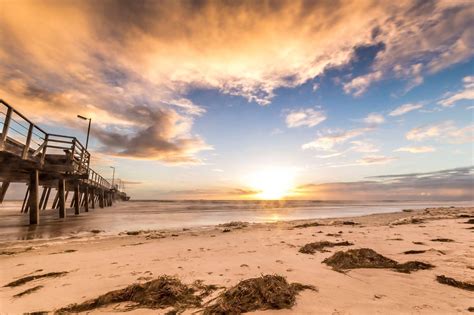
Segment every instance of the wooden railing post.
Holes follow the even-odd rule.
[[[22,159],[26,159],[28,157],[28,153],[30,146],[32,136],[33,132],[34,125],[32,124],[30,124],[28,131],[28,132],[24,148],[23,149],[22,155]]]
[[[3,149],[6,141],[12,114],[13,110],[11,107],[8,107],[8,108],[5,119],[2,132],[0,139],[0,149]]]
[[[44,145],[42,152],[41,163],[41,165],[44,165],[45,158],[47,150],[48,142],[49,135],[47,134],[45,134]]]

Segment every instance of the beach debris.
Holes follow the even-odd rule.
[[[188,308],[194,308],[201,307],[203,299],[219,288],[213,285],[204,285],[202,281],[196,281],[190,285],[183,284],[178,278],[172,276],[164,275],[151,281],[139,284],[133,284],[123,289],[111,291],[94,299],[89,300],[79,304],[72,304],[56,311],[58,314],[70,312],[74,313],[88,311],[112,304],[127,302],[133,302],[134,304],[128,306],[126,310],[132,310],[138,308],[163,309],[173,307],[175,313],[179,313]]]
[[[9,256],[10,255],[14,255],[15,253],[16,252],[8,251],[2,251],[1,250],[0,255],[5,255]]]
[[[465,282],[456,280],[453,278],[447,277],[443,275],[438,275],[436,278],[436,279],[439,283],[448,285],[466,290],[470,291],[474,291],[474,283],[469,282]]]
[[[424,242],[416,241],[411,242],[416,245],[426,245]]]
[[[470,312],[474,312],[474,307],[470,307],[466,310]]]
[[[39,290],[45,286],[39,285],[38,285],[21,292],[12,296],[15,298],[18,298],[35,292]]]
[[[424,223],[424,220],[420,218],[414,217],[410,217],[406,218],[402,218],[394,221],[389,224],[392,225],[396,225],[413,224],[417,224]]]
[[[447,238],[434,238],[436,239],[431,239],[431,241],[436,242],[454,242],[454,240]]]
[[[399,263],[396,261],[382,255],[369,248],[362,248],[360,249],[351,249],[344,252],[341,251],[336,253],[322,262],[324,263],[334,268],[334,270],[339,271],[362,268],[383,268],[392,269],[399,272],[408,273],[412,271],[434,268],[434,266],[430,264],[416,261],[411,261],[404,263]]]
[[[227,229],[222,230],[223,233],[226,233],[231,232],[231,229],[225,228]]]
[[[240,221],[231,221],[231,222],[220,224],[219,223],[218,227],[233,228],[239,229],[247,227],[249,224],[248,222]]]
[[[427,251],[425,250],[409,250],[402,253],[405,254],[419,254],[424,253]]]
[[[297,283],[288,283],[285,277],[277,275],[263,275],[260,277],[247,279],[240,282],[236,285],[226,290],[218,296],[215,303],[203,309],[203,314],[207,315],[214,314],[239,314],[247,312],[259,310],[282,309],[289,309],[295,305],[296,297],[300,291],[307,289],[317,291],[316,287]]]
[[[324,225],[317,222],[309,222],[311,223],[307,223],[296,225],[295,224],[294,228],[303,228],[314,227],[320,226]]]
[[[401,211],[405,212],[410,213],[408,212],[412,212],[415,210],[411,209],[404,209]]]
[[[358,225],[359,223],[352,221],[343,221],[342,224],[345,225]]]
[[[32,281],[35,280],[43,278],[54,278],[63,276],[67,274],[69,272],[63,271],[65,272],[52,272],[44,274],[34,275],[27,276],[16,280],[5,285],[4,287],[16,287]]]
[[[474,224],[474,219],[469,219],[469,220],[463,223],[467,224]]]
[[[354,245],[354,244],[347,241],[339,242],[320,241],[322,242],[317,242],[309,243],[305,245],[299,249],[299,252],[306,254],[313,254],[317,251],[322,252],[327,252],[329,251],[324,249],[326,248],[338,246],[349,246]]]

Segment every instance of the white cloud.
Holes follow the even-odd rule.
[[[421,104],[417,104],[407,103],[409,104],[405,104],[398,107],[389,113],[390,116],[400,116],[412,111],[415,110],[422,108],[424,106]]]
[[[315,110],[311,108],[306,109],[293,110],[289,112],[286,117],[286,123],[288,128],[293,128],[305,126],[308,127],[313,127],[324,121],[327,118],[324,112]]]
[[[382,124],[385,120],[384,116],[380,114],[376,113],[370,113],[368,116],[363,119],[363,121],[367,124],[372,126]]]
[[[430,146],[412,146],[408,147],[401,147],[393,151],[398,152],[402,152],[417,153],[421,153],[434,152],[435,150],[435,148]]]
[[[372,128],[361,128],[345,131],[339,131],[329,132],[329,134],[323,136],[319,136],[314,140],[302,145],[302,149],[306,150],[307,149],[312,149],[324,151],[332,151],[337,144],[341,144],[353,138],[360,136],[368,131],[372,130]]]
[[[348,94],[352,94],[357,97],[362,95],[372,83],[372,82],[380,80],[382,77],[382,72],[380,71],[376,71],[365,75],[359,76],[353,79],[349,82],[344,84],[343,88],[345,93]]]
[[[396,157],[389,157],[381,155],[368,155],[370,156],[366,156],[361,159],[357,160],[357,163],[360,165],[365,165],[380,164],[384,164],[388,163],[397,159]]]
[[[474,138],[473,134],[474,132],[474,126],[473,124],[460,128],[456,127],[453,121],[447,121],[439,123],[428,125],[411,129],[410,131],[406,133],[406,139],[414,141],[421,141],[430,139],[434,138],[439,141],[442,142],[457,144],[472,142]]]
[[[467,76],[463,78],[464,88],[456,93],[452,93],[448,94],[445,98],[441,99],[441,100],[437,102],[444,107],[450,107],[454,106],[455,103],[461,100],[474,100],[474,76]]]
[[[352,146],[351,149],[352,151],[366,153],[371,153],[378,152],[379,150],[374,144],[364,141],[351,141]]]

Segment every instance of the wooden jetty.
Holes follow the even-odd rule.
[[[57,209],[59,218],[66,218],[66,208],[73,207],[75,215],[79,215],[82,210],[86,212],[97,207],[101,208],[111,206],[115,200],[126,200],[130,199],[121,189],[120,185],[112,184],[89,167],[91,155],[81,143],[74,137],[49,133],[36,125],[6,102],[0,98],[0,180],[2,184],[0,188],[0,203],[2,203],[10,184],[15,182],[26,183],[28,187],[23,202],[21,212],[29,215],[29,224],[40,224],[40,211],[47,207],[51,193],[55,188],[55,195],[52,205],[52,209]],[[68,207],[68,197],[71,192],[72,198]]]

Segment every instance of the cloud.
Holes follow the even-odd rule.
[[[37,1],[19,0],[1,2],[2,16],[0,24],[0,96],[30,117],[43,123],[60,123],[75,128],[83,128],[74,118],[78,112],[93,118],[95,131],[103,145],[102,149],[121,156],[195,163],[200,152],[211,147],[202,138],[192,132],[193,122],[205,113],[205,104],[196,105],[187,97],[195,89],[205,88],[239,96],[262,105],[270,105],[276,89],[296,87],[323,74],[326,69],[350,64],[357,47],[383,44],[384,50],[378,54],[369,74],[362,74],[344,86],[345,92],[360,96],[372,83],[390,74],[395,65],[405,68],[435,71],[466,60],[473,53],[470,26],[474,5],[468,1],[409,2],[376,2],[368,0],[328,1],[245,1],[241,2],[205,1],[198,2],[174,1]],[[147,124],[137,119],[145,107],[156,121],[146,120]],[[154,126],[161,121],[172,121],[167,130]],[[149,137],[151,141],[143,141],[142,137]],[[140,140],[136,149],[133,141]],[[114,139],[124,140],[122,145]]]
[[[421,153],[434,152],[435,150],[435,148],[430,146],[413,146],[409,147],[401,147],[393,151],[398,152],[402,152],[417,153]]]
[[[406,139],[414,141],[421,141],[430,139],[434,138],[439,141],[448,143],[459,144],[471,142],[474,140],[474,125],[468,125],[464,127],[459,128],[455,126],[453,121],[445,121],[435,124],[433,124],[415,128],[412,129],[406,133]]]
[[[389,113],[390,116],[400,116],[412,111],[415,110],[422,108],[424,106],[421,104],[417,104],[407,103],[409,104],[405,104],[398,107]]]
[[[297,191],[307,198],[314,198],[326,200],[434,200],[438,200],[442,201],[451,200],[472,200],[474,196],[472,189],[472,185],[474,170],[474,166],[436,171],[432,172],[401,174],[385,175],[370,177],[366,180],[361,181],[312,184],[308,184],[298,187]]]
[[[286,115],[286,123],[288,128],[293,128],[305,126],[308,127],[313,127],[323,122],[327,118],[324,112],[315,110],[311,108],[306,109],[292,110]]]
[[[461,90],[455,93],[449,93],[445,98],[441,99],[441,100],[437,102],[444,107],[450,107],[454,106],[455,103],[462,100],[474,100],[474,76],[467,76],[463,78],[464,88]]]
[[[382,71],[376,71],[365,75],[359,76],[353,79],[349,82],[344,84],[343,88],[345,93],[348,94],[352,94],[357,97],[362,95],[368,88],[372,83],[381,79],[382,77]]]
[[[366,165],[381,164],[385,164],[393,161],[397,159],[396,157],[388,157],[381,155],[368,155],[370,156],[366,156],[356,161],[358,165]]]
[[[362,121],[371,126],[375,126],[381,124],[385,121],[385,117],[384,119],[383,115],[375,113],[370,113],[368,116],[363,119],[364,120]]]
[[[316,139],[312,141],[302,145],[302,150],[312,149],[324,151],[332,151],[337,144],[341,144],[351,139],[359,136],[373,129],[371,128],[360,128],[358,129],[354,129],[346,131],[329,131],[329,134],[325,135],[319,135]]]
[[[356,152],[367,153],[371,153],[378,152],[379,150],[374,144],[364,141],[351,141],[352,147],[349,149]]]

